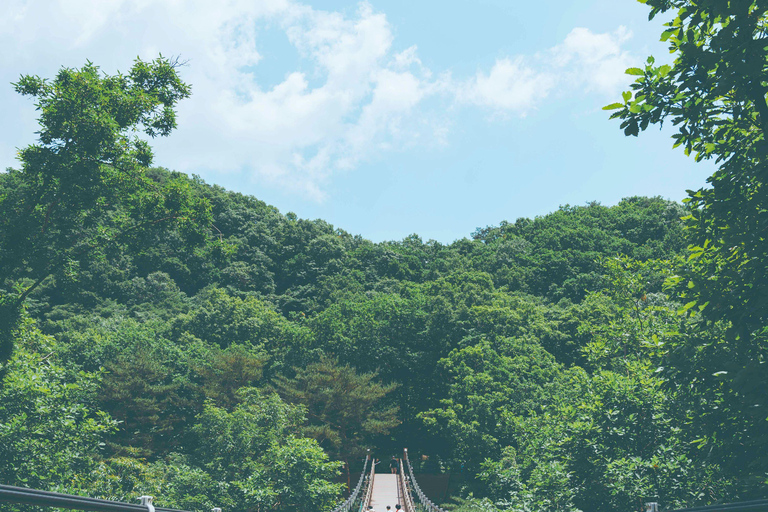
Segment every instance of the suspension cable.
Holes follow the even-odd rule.
[[[369,453],[366,457],[365,462],[356,486],[347,499],[335,508],[334,508],[332,512],[349,512],[353,507],[358,498],[361,489],[365,481],[366,481],[368,465],[371,459]]]
[[[400,496],[402,496],[402,501],[405,512],[417,512],[413,501],[413,497],[409,485],[408,478],[405,473],[404,468],[403,459],[399,459],[398,484],[400,492]]]
[[[368,478],[367,479],[367,488],[364,496],[361,502],[359,512],[366,510],[370,503],[372,497],[372,493],[374,484],[375,470],[376,464],[374,459],[372,457],[371,462],[371,466]]]
[[[439,507],[430,500],[427,497],[420,488],[414,476],[412,465],[408,457],[407,447],[404,451],[404,459],[408,470],[411,486],[416,497],[418,498],[419,504],[422,508],[428,512],[446,512],[445,510]]]

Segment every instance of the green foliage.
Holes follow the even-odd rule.
[[[22,316],[22,305],[14,298],[0,291],[0,380],[1,382],[8,369],[7,364],[12,355],[14,346],[13,341],[18,334],[19,323]]]
[[[602,271],[599,260],[602,256],[624,255],[640,260],[669,258],[685,247],[680,219],[684,212],[680,205],[657,198],[632,197],[622,200],[618,205],[608,208],[593,202],[583,207],[565,206],[551,214],[533,219],[519,219],[514,223],[502,223],[499,227],[478,229],[472,237],[482,241],[493,250],[488,263],[498,285],[546,296],[555,300],[565,297],[578,301],[589,291],[594,291],[602,286]]]
[[[296,370],[296,376],[290,380],[284,377],[276,379],[276,385],[279,392],[288,402],[303,405],[306,409],[309,423],[303,430],[306,435],[315,439],[331,454],[345,461],[362,456],[366,448],[370,448],[378,437],[388,434],[400,422],[397,416],[398,408],[386,403],[386,397],[396,388],[397,384],[383,385],[376,381],[376,373],[357,374],[355,369],[347,365],[342,366],[332,359],[324,357],[319,361]]]
[[[241,403],[230,413],[208,402],[196,421],[190,437],[188,453],[171,453],[162,460],[148,463],[141,459],[123,456],[112,457],[93,465],[90,472],[78,474],[69,484],[69,492],[81,492],[123,502],[134,502],[137,497],[144,494],[155,495],[157,505],[192,510],[220,507],[235,510],[276,510],[285,512],[310,509],[329,510],[340,490],[340,485],[334,482],[340,464],[330,461],[313,440],[296,437],[297,427],[303,420],[302,411],[281,401],[276,395],[265,395],[251,389],[241,391]]]
[[[141,128],[149,136],[168,135],[175,126],[175,103],[189,95],[189,87],[179,79],[174,62],[161,58],[150,63],[137,60],[128,75],[102,76],[97,67],[90,63],[78,70],[62,68],[52,82],[29,74],[22,76],[15,85],[17,93],[37,98],[36,108],[40,111],[39,142],[20,151],[21,170],[10,169],[0,184],[0,288],[24,278],[29,281],[15,299],[19,304],[51,274],[62,287],[75,285],[86,265],[106,259],[118,246],[146,244],[147,234],[166,225],[174,225],[190,244],[204,241],[210,220],[210,203],[193,193],[188,180],[176,175],[160,186],[144,173],[153,158],[147,142],[129,135]]]
[[[226,492],[226,485],[214,479],[202,469],[190,465],[187,457],[173,453],[168,459],[148,464],[142,460],[129,457],[113,457],[99,463],[95,470],[76,481],[73,485],[72,491],[82,494],[128,503],[137,503],[137,498],[143,495],[155,495],[155,505],[186,510],[204,510],[218,507],[232,509],[236,504]]]
[[[673,270],[670,262],[654,260],[639,262],[624,258],[611,258],[603,261],[606,271],[606,288],[589,296],[589,302],[607,301],[610,306],[610,312],[596,321],[590,319],[583,321],[580,327],[590,331],[590,340],[582,348],[588,366],[592,368],[622,370],[628,361],[642,362],[650,369],[652,365],[663,365],[669,352],[669,345],[677,340],[681,332],[689,328],[677,313],[678,304],[659,291],[660,284]]]
[[[262,358],[268,361],[268,369],[271,374],[294,364],[303,364],[309,348],[311,333],[301,325],[291,322],[277,313],[271,305],[254,297],[249,296],[242,299],[231,296],[221,289],[212,288],[206,290],[198,295],[196,304],[188,313],[180,315],[173,321],[171,336],[177,340],[186,334],[200,339],[208,344],[225,348],[235,345],[245,347],[251,353],[262,354]]]
[[[465,468],[471,472],[476,472],[481,462],[488,458],[497,458],[502,447],[513,441],[516,419],[528,415],[541,408],[553,393],[550,384],[561,370],[552,357],[536,343],[528,340],[500,338],[493,343],[484,340],[460,350],[454,349],[447,357],[439,362],[439,373],[443,385],[447,388],[438,408],[426,411],[420,414],[429,432],[451,449],[448,454],[454,462],[463,463]]]
[[[327,456],[314,440],[297,438],[298,427],[304,420],[301,408],[285,404],[276,394],[266,395],[254,389],[243,389],[243,402],[230,413],[208,402],[197,425],[193,428],[191,442],[194,447],[191,459],[215,479],[223,483],[228,482],[228,492],[235,507],[250,510],[275,510],[286,511],[330,508],[340,490],[340,485],[330,482],[338,473],[339,463],[328,461]]]
[[[209,357],[199,362],[194,370],[200,377],[202,381],[202,388],[205,396],[226,409],[231,409],[240,401],[237,392],[242,388],[253,387],[262,382],[263,373],[266,357],[260,353],[255,354],[242,345],[232,345],[223,350],[213,348],[209,353]]]
[[[680,508],[704,501],[728,498],[728,482],[718,477],[718,468],[709,461],[695,459],[681,427],[684,417],[671,396],[662,389],[663,382],[636,364],[629,364],[626,375],[603,370],[591,377],[580,371],[570,371],[569,391],[542,413],[520,423],[521,441],[517,460],[521,467],[522,482],[509,487],[511,501],[518,499],[516,486],[529,490],[536,503],[555,503],[566,497],[579,509],[602,510],[633,509],[639,507],[643,498],[654,498],[671,508]],[[544,482],[557,474],[563,475],[554,487]]]
[[[756,495],[764,490],[766,389],[762,235],[740,220],[762,228],[763,189],[757,186],[760,134],[721,161],[728,173],[747,157],[755,167],[713,180],[714,197],[704,190],[685,207],[659,198],[628,197],[615,206],[564,206],[548,215],[476,230],[472,237],[446,245],[412,235],[400,241],[373,243],[321,221],[300,219],[252,198],[150,165],[149,147],[132,134],[165,135],[174,127],[174,104],[189,93],[169,60],[136,63],[129,75],[106,76],[90,64],[80,70],[62,70],[54,81],[22,76],[17,90],[36,97],[41,109],[41,142],[21,152],[22,168],[0,175],[0,357],[19,345],[0,393],[0,473],[4,480],[127,501],[143,494],[158,495],[158,505],[189,509],[274,510],[330,510],[340,494],[338,458],[352,465],[363,449],[422,451],[431,466],[463,474],[458,510],[629,510],[649,496],[661,500],[667,508]],[[686,79],[685,111],[727,106],[729,100],[696,99],[691,80],[716,80],[684,70],[688,56],[671,68],[632,69],[638,91]],[[699,49],[708,56],[738,22],[718,24],[680,12],[680,24],[709,24],[707,31],[667,33],[680,52],[698,52],[688,41],[709,41]],[[649,100],[627,94],[619,115],[641,127],[673,111],[644,107]],[[751,191],[748,204],[732,194],[727,222],[708,201],[729,188],[720,178]],[[695,250],[685,263],[681,256],[688,242],[681,217],[686,215]],[[680,125],[690,135],[694,121],[710,128],[704,114]],[[658,11],[686,3],[647,0]],[[744,121],[722,115],[720,127]],[[709,2],[686,12],[720,9]],[[662,289],[664,280],[678,292],[670,298]]]
[[[686,217],[690,250],[688,261],[682,266],[680,275],[669,282],[685,303],[684,312],[703,315],[700,334],[682,338],[677,346],[691,357],[683,361],[677,357],[678,374],[699,390],[701,378],[716,388],[718,397],[699,410],[708,426],[704,441],[720,451],[720,457],[730,459],[731,470],[743,473],[745,478],[763,479],[768,469],[768,459],[752,455],[768,446],[766,408],[768,404],[768,382],[764,368],[768,351],[768,279],[765,272],[768,265],[768,196],[766,188],[768,112],[766,74],[768,67],[768,48],[764,42],[768,25],[768,7],[761,1],[695,2],[688,0],[644,0],[651,8],[651,17],[671,11],[676,15],[662,35],[675,57],[674,64],[657,66],[651,57],[644,68],[627,71],[639,77],[623,100],[612,117],[624,120],[621,126],[629,136],[667,119],[676,127],[675,146],[682,146],[687,154],[694,154],[697,161],[714,159],[719,168],[708,180],[709,187],[689,192],[690,215]],[[711,324],[725,322],[725,334],[712,336],[708,333]],[[712,383],[711,375],[720,376]]]
[[[56,355],[57,344],[53,339],[40,333],[28,320],[19,328],[18,349],[9,364],[0,395],[0,479],[3,483],[38,488],[59,488],[87,473],[93,469],[101,453],[105,436],[116,428],[116,422],[96,407],[94,396],[99,385],[100,373],[70,372],[60,364]]]
[[[109,445],[118,453],[125,450],[136,456],[151,457],[158,452],[163,453],[173,449],[178,445],[182,426],[190,421],[197,411],[200,398],[184,375],[178,375],[164,359],[161,352],[151,346],[139,344],[129,352],[123,353],[105,366],[106,371],[99,397],[100,406],[121,422],[120,432]]]

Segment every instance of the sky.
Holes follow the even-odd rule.
[[[129,70],[135,58],[178,57],[187,64],[179,71],[194,93],[178,106],[178,129],[166,138],[152,140],[156,165],[200,176],[207,182],[253,196],[302,218],[322,218],[337,227],[375,241],[398,240],[412,234],[446,243],[471,235],[476,228],[546,214],[563,205],[580,205],[596,201],[608,206],[635,194],[683,200],[687,189],[701,188],[714,169],[672,148],[670,128],[651,128],[638,138],[627,137],[600,107],[617,101],[632,80],[623,70],[642,65],[649,54],[664,62],[671,59],[665,44],[658,41],[664,19],[648,20],[648,8],[634,0],[463,0],[372,0],[366,1],[318,0],[2,0],[0,16],[0,169],[17,166],[16,151],[35,141],[36,113],[32,101],[15,93],[11,84],[23,73],[52,78],[60,67],[80,67],[89,59],[107,73]]]

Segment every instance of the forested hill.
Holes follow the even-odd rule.
[[[40,302],[37,315],[54,318],[64,317],[60,305],[73,312],[80,306],[90,309],[114,302],[132,307],[151,302],[143,287],[152,273],[160,280],[169,278],[188,298],[213,285],[240,297],[253,296],[270,303],[288,319],[295,313],[314,314],[339,301],[384,292],[395,292],[402,283],[422,284],[460,273],[485,272],[496,289],[539,296],[553,303],[563,298],[579,302],[587,292],[599,290],[603,285],[600,258],[623,255],[641,260],[670,258],[683,250],[682,206],[659,198],[628,198],[611,208],[596,204],[574,207],[566,206],[549,215],[478,229],[470,237],[445,245],[413,235],[401,241],[374,243],[321,220],[301,220],[291,213],[286,215],[257,199],[191,179],[195,193],[212,202],[214,231],[226,244],[213,250],[188,252],[178,231],[166,230],[150,234],[154,237],[136,242],[136,250],[124,250],[88,264],[73,287],[51,282],[34,295]],[[164,183],[171,173],[158,168],[147,172],[156,182]]]
[[[405,445],[426,457],[423,470],[463,472],[466,490],[496,501],[514,498],[529,504],[559,500],[570,508],[597,509],[632,505],[641,495],[663,492],[668,503],[698,502],[689,494],[699,487],[718,497],[730,491],[715,462],[698,459],[690,444],[696,434],[679,428],[695,404],[664,385],[655,368],[665,356],[664,338],[679,335],[681,319],[661,288],[672,261],[684,252],[683,206],[657,198],[627,198],[615,206],[566,206],[548,215],[487,227],[449,245],[410,236],[402,241],[375,243],[319,220],[298,219],[258,200],[158,168],[146,173],[158,186],[183,181],[191,196],[209,201],[215,243],[189,247],[182,226],[169,225],[80,257],[78,270],[49,276],[27,297],[27,320],[15,334],[16,353],[8,369],[0,404],[0,481],[127,499],[155,488],[166,506],[192,507],[228,504],[235,508],[271,504],[280,510],[325,509],[338,497],[335,460],[349,462],[353,470],[366,447],[385,455]],[[0,176],[0,194],[12,194],[16,170]]]
[[[212,204],[214,232],[224,243],[213,248],[188,251],[177,229],[166,229],[151,233],[152,238],[134,242],[132,247],[104,255],[81,270],[73,287],[50,281],[33,295],[39,302],[34,315],[49,318],[64,316],[60,306],[75,312],[79,306],[90,310],[114,303],[132,307],[153,302],[142,287],[150,275],[173,284],[188,298],[213,285],[239,297],[253,296],[272,304],[285,318],[293,318],[295,313],[315,314],[336,303],[399,290],[404,283],[423,284],[464,273],[485,273],[495,289],[538,296],[553,303],[565,298],[578,303],[588,292],[600,290],[604,285],[601,257],[627,256],[637,260],[668,259],[680,253],[685,246],[680,218],[685,214],[681,205],[658,198],[627,198],[613,208],[595,204],[574,207],[566,206],[545,216],[477,229],[470,237],[445,245],[432,240],[424,242],[416,233],[401,241],[374,243],[321,220],[301,220],[291,213],[285,214],[259,200],[193,179],[188,181],[195,193]],[[160,184],[183,176],[154,168],[146,173]]]

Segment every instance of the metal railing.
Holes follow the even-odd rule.
[[[135,504],[54,492],[0,484],[0,503],[6,503],[63,509],[77,510],[87,512],[188,512],[182,510],[153,506],[153,496],[140,496],[140,504]],[[354,507],[360,496],[361,489],[367,484],[364,502],[360,510],[370,502],[372,487],[374,467],[371,457],[367,454],[361,474],[356,486],[347,499],[336,507],[332,512],[350,512]],[[221,512],[221,508],[213,508],[211,512]]]
[[[0,484],[0,502],[30,505],[44,507],[52,507],[93,512],[187,512],[175,509],[159,507],[154,507],[152,503],[154,497],[148,496],[139,497],[141,504],[134,504],[53,492],[6,485]],[[214,508],[212,512],[221,512],[220,508]]]
[[[153,496],[141,496],[139,505],[121,502],[19,487],[0,484],[0,503],[9,503],[42,507],[50,507],[88,512],[188,512],[182,510],[153,506]],[[369,454],[365,460],[363,469],[356,486],[347,499],[336,507],[332,512],[350,512],[360,497],[360,492],[364,485],[368,484],[365,494],[365,506],[370,500],[374,468]],[[221,508],[213,508],[211,512],[221,512]]]
[[[681,509],[671,510],[667,512],[768,512],[768,499],[758,500],[725,504],[720,504]],[[646,512],[659,512],[661,509],[657,502],[645,503],[645,508]]]
[[[367,455],[359,479],[355,488],[350,494],[350,496],[342,503],[335,508],[334,508],[332,512],[349,512],[353,508],[355,503],[358,499],[359,495],[364,483],[368,479],[367,471],[368,465],[371,460],[370,455]]]
[[[374,482],[375,474],[375,470],[376,464],[373,458],[371,460],[371,466],[367,480],[367,486],[366,491],[360,505],[359,512],[366,510],[371,500]]]
[[[420,488],[416,479],[415,479],[412,466],[408,457],[407,447],[404,451],[404,458],[408,471],[408,476],[410,480],[410,485],[412,489],[412,495],[418,499],[418,504],[413,505],[420,507],[423,511],[430,512],[447,512],[435,504],[426,496]]]
[[[417,512],[414,502],[410,486],[410,478],[405,473],[404,468],[403,459],[399,459],[398,483],[398,487],[400,491],[400,495],[402,496],[402,501],[405,512]]]

